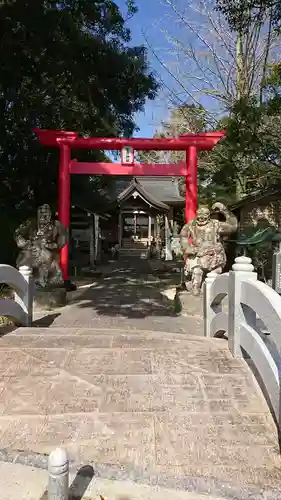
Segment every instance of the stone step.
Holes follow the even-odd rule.
[[[23,327],[19,327],[2,338],[0,342],[0,349],[11,347],[22,347],[26,346],[32,348],[65,348],[72,349],[76,348],[117,349],[144,349],[153,350],[171,348],[182,348],[191,350],[195,350],[199,348],[203,353],[206,348],[222,350],[228,349],[227,342],[223,339],[206,338],[189,334],[177,333],[132,329],[124,331],[124,329],[84,328],[65,328],[55,327],[43,328],[33,327],[29,328]]]
[[[120,257],[131,257],[148,258],[149,250],[144,248],[121,248],[118,253]]]

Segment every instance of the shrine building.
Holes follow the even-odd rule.
[[[173,256],[173,241],[177,232],[184,223],[184,215],[185,197],[181,195],[178,178],[145,176],[140,177],[118,176],[110,184],[102,209],[91,211],[86,207],[82,208],[72,205],[70,231],[73,248],[73,237],[79,241],[79,247],[83,248],[84,260],[85,265],[92,265],[101,258],[101,254],[106,248],[110,252],[110,247],[117,246],[119,255],[123,255],[142,258],[150,258],[152,251],[152,247],[156,245],[165,260],[171,260]]]
[[[112,204],[116,206],[111,212],[111,217],[102,226],[104,235],[110,243],[118,245],[119,253],[145,258],[149,256],[152,244],[157,243],[158,247],[162,247],[164,257],[168,260],[172,259],[171,244],[171,238],[176,229],[174,224],[182,225],[184,220],[183,213],[186,199],[181,195],[178,180],[172,177],[147,176],[129,178],[126,176],[117,178],[110,195]]]

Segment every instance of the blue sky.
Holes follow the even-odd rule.
[[[146,41],[142,33],[145,32],[151,46],[162,55],[165,61],[165,53],[169,47],[169,43],[167,42],[166,35],[161,32],[161,28],[165,22],[165,6],[161,4],[161,0],[136,0],[138,8],[138,13],[130,20],[128,24],[131,30],[133,45],[146,45]],[[135,135],[141,137],[151,137],[162,120],[166,119],[168,115],[168,104],[165,102],[162,91],[155,101],[148,101],[145,108],[145,112],[137,115],[136,122],[140,129]],[[175,83],[171,83],[169,76],[166,70],[158,63],[151,50],[149,50],[149,60],[152,69],[159,74],[161,78],[170,85]],[[121,9],[125,9],[126,4],[126,0],[118,0],[117,2]]]
[[[188,91],[207,109],[217,110],[218,101],[206,93],[202,93],[202,88],[215,91],[219,83],[212,68],[209,64],[210,53],[204,44],[200,43],[200,38],[168,7],[164,0],[136,0],[139,11],[128,23],[131,32],[133,45],[147,45],[146,37],[149,43],[148,55],[151,68],[164,83],[158,97],[153,101],[147,101],[144,113],[139,113],[136,117],[137,126],[141,129],[135,135],[141,137],[151,137],[160,126],[162,121],[168,118],[172,95],[180,97],[177,103],[193,102],[188,95]],[[199,27],[200,34],[204,32],[207,40],[210,32],[210,26],[206,21],[206,17],[198,12],[196,1],[178,0],[175,4],[181,13],[191,25]],[[198,67],[191,57],[186,55],[189,47],[196,52],[204,69],[203,79],[202,74],[198,73]],[[177,75],[182,86],[177,83],[175,78],[167,71],[155,56],[154,51],[165,65],[166,64],[172,74]],[[126,0],[116,0],[123,13],[126,13]],[[213,83],[206,83],[206,79]]]

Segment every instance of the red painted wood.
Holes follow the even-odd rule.
[[[59,192],[58,209],[59,219],[69,229],[70,207],[70,174],[87,174],[92,175],[96,174],[146,176],[186,176],[186,215],[187,221],[195,217],[197,208],[197,150],[211,150],[225,134],[223,131],[217,132],[193,134],[183,134],[179,137],[170,138],[130,138],[81,138],[76,132],[55,130],[49,130],[34,128],[33,132],[37,135],[41,143],[48,147],[57,147],[61,149],[59,176]],[[147,165],[138,164],[133,166],[105,163],[90,163],[70,161],[70,149],[88,149],[119,150],[129,145],[135,150],[162,150],[187,151],[188,170],[184,162],[176,164],[163,164]],[[61,251],[61,267],[65,281],[68,275],[68,244]]]
[[[192,146],[188,148],[186,156],[187,169],[186,182],[186,196],[185,215],[186,223],[187,223],[195,218],[197,214],[197,189],[198,179],[197,156],[197,151],[196,147]]]
[[[63,144],[60,149],[60,158],[58,186],[58,218],[65,227],[69,230],[70,222],[70,173],[69,169],[70,161],[70,153],[71,151],[68,145]],[[63,279],[66,280],[68,279],[68,271],[69,249],[69,242],[60,250],[60,266],[62,271]]]
[[[136,164],[132,166],[113,163],[89,162],[79,162],[73,159],[70,163],[70,173],[73,174],[104,175],[119,175],[142,176],[186,176],[186,166],[184,161],[176,164]]]
[[[74,132],[38,129],[33,129],[42,144],[49,147],[58,147],[62,142],[67,144],[74,149],[91,149],[114,150],[120,150],[126,146],[130,146],[135,150],[187,150],[189,146],[195,146],[199,149],[212,149],[225,134],[223,131],[215,132],[210,132],[195,134],[186,134],[178,137],[154,138],[104,138],[96,137],[84,138],[80,137]]]

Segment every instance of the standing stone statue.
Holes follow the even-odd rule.
[[[212,207],[212,211],[220,213],[225,217],[225,223],[218,220],[211,219],[211,213],[208,207],[200,207],[198,210],[197,218],[191,221],[183,227],[180,234],[181,246],[185,264],[184,271],[186,278],[186,286],[187,290],[191,290],[194,295],[199,295],[200,292],[204,274],[213,271],[219,274],[221,273],[226,263],[226,256],[222,238],[229,235],[237,230],[237,219],[223,204],[217,202]]]
[[[32,268],[35,283],[37,287],[43,289],[55,287],[63,287],[64,283],[59,263],[59,250],[64,247],[68,240],[68,230],[57,220],[53,221],[50,206],[45,204],[38,208],[37,222],[29,220],[21,224],[19,228],[15,231],[15,240],[20,251],[17,260],[17,267],[24,266],[28,266]]]

